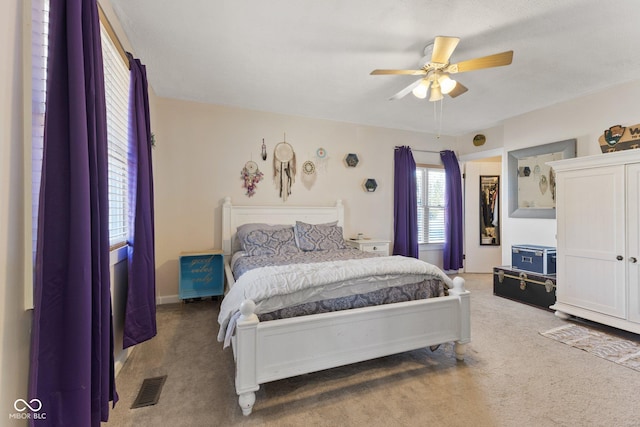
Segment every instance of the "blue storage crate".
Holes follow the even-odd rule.
[[[526,244],[528,245],[512,245],[512,268],[540,274],[551,275],[556,274],[556,248],[554,247]]]
[[[222,251],[212,250],[213,251],[182,253],[179,260],[179,298],[183,300],[185,299],[224,295],[224,257]]]

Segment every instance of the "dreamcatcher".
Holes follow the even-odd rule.
[[[243,186],[246,190],[246,196],[251,197],[255,194],[256,184],[261,181],[263,177],[263,173],[259,171],[258,166],[255,162],[250,160],[245,165],[241,172],[241,176],[244,182]]]
[[[315,163],[317,166],[318,171],[326,172],[327,170],[328,158],[327,151],[323,148],[321,147],[316,150],[315,157]]]
[[[296,160],[295,153],[291,145],[284,141],[277,144],[274,149],[274,158],[273,162],[274,172],[274,180],[279,191],[279,195],[285,202],[291,193],[291,185],[295,182],[296,166]]]
[[[316,178],[316,166],[312,161],[308,160],[302,164],[302,168],[301,179],[303,184],[309,191],[315,182]]]

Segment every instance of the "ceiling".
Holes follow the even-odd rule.
[[[640,78],[640,56],[635,48],[640,38],[640,2],[636,0],[605,2],[601,0],[326,0],[322,1],[262,0],[109,0],[136,54],[147,67],[149,82],[158,96],[196,101],[263,111],[454,136],[498,126],[505,119]],[[370,71],[379,68],[417,68],[425,46],[438,35],[455,36],[462,38],[451,58],[452,63],[509,50],[514,50],[513,64],[507,66],[457,74],[455,78],[469,88],[468,92],[454,99],[446,97],[442,104],[417,99],[410,94],[403,99],[390,101],[391,96],[415,80],[416,76],[371,76]],[[442,123],[433,116],[442,108]]]

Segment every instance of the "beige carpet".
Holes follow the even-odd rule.
[[[571,324],[558,327],[545,332],[541,332],[542,335],[568,345],[587,352],[594,355],[640,372],[640,342],[637,340],[626,339],[620,336],[596,330],[596,329],[575,324]]]
[[[492,295],[492,274],[466,274],[465,278],[471,294],[471,342],[464,362],[456,362],[450,343],[433,352],[423,349],[265,384],[258,391],[253,413],[247,418],[241,414],[234,388],[234,366],[232,352],[216,341],[218,302],[209,300],[185,305],[175,304],[158,307],[158,336],[136,347],[116,379],[120,401],[112,411],[106,427],[186,426],[327,426],[332,427],[355,426],[453,426],[510,427],[639,426],[640,373],[544,337],[538,332],[573,323],[559,319],[551,312]],[[168,375],[157,405],[134,409],[130,409],[144,378]]]

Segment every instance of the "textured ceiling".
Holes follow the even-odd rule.
[[[600,0],[335,0],[313,1],[281,0],[180,0],[109,0],[136,54],[146,66],[149,81],[157,95],[257,110],[448,135],[459,135],[495,126],[505,119],[628,81],[640,78],[640,54],[636,51],[640,37],[640,0],[622,0],[607,2]],[[513,63],[509,66],[458,74],[455,78],[469,88],[468,92],[454,99],[444,97],[442,128],[434,117],[434,103],[409,96],[392,102],[388,98],[415,80],[416,76],[370,76],[375,68],[416,68],[425,46],[438,35],[455,36],[462,38],[451,58],[451,63],[509,50],[514,50]]]

